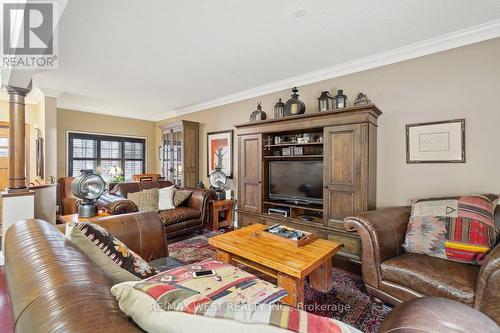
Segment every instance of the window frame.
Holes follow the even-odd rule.
[[[67,176],[72,177],[79,176],[73,174],[73,164],[75,160],[80,161],[96,161],[96,169],[101,167],[101,161],[116,161],[123,171],[125,177],[125,162],[130,161],[142,161],[142,173],[145,173],[147,166],[146,152],[147,150],[147,139],[145,138],[125,136],[93,133],[74,132],[68,131],[67,134]],[[96,158],[74,158],[73,153],[73,139],[96,140]],[[101,153],[101,145],[102,141],[111,141],[120,142],[120,150],[121,158],[102,158]],[[140,159],[125,158],[125,142],[137,143],[141,143],[143,147],[142,155]],[[107,171],[101,169],[101,173]]]

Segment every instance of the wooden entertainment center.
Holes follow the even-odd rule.
[[[238,226],[246,226],[256,223],[271,225],[278,223],[302,230],[316,233],[319,238],[336,241],[344,245],[338,255],[356,263],[361,261],[361,244],[358,235],[347,232],[343,226],[343,218],[355,212],[376,209],[376,197],[377,119],[382,113],[375,105],[371,104],[338,110],[313,113],[236,125],[238,140]],[[322,204],[312,204],[299,201],[270,200],[269,166],[272,161],[322,161],[323,168],[322,183]],[[268,213],[269,208],[284,208],[287,212],[287,217]],[[292,172],[286,177],[295,177]]]

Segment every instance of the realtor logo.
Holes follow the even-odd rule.
[[[2,55],[0,67],[23,68],[21,69],[36,68],[55,69],[57,64],[57,57],[55,53],[57,43],[57,39],[55,35],[55,23],[57,2],[51,1],[31,1],[27,2],[15,3],[4,2],[2,8],[2,16],[3,20],[2,29]]]

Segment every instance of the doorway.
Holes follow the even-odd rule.
[[[0,192],[6,189],[8,185],[8,176],[9,154],[9,146],[8,148],[9,140],[9,122],[0,122]],[[25,143],[26,155],[26,177],[29,181],[30,161],[29,157],[30,137],[29,126],[30,125],[26,124],[25,135],[26,139]]]

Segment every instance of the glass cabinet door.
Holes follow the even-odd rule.
[[[183,186],[183,160],[182,151],[183,137],[182,128],[174,128],[163,133],[162,159],[162,176],[179,186]]]

